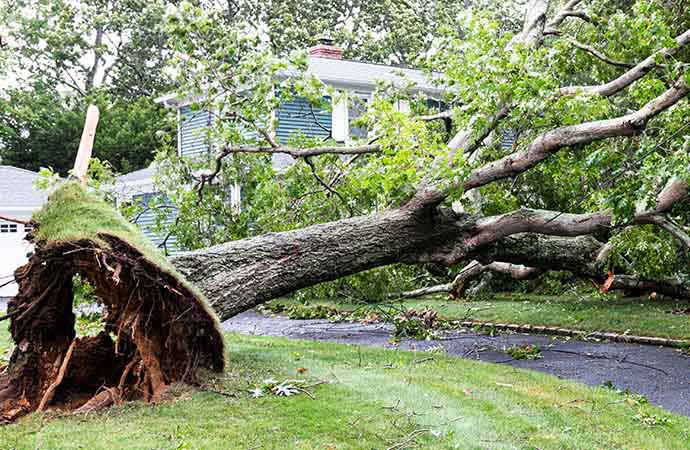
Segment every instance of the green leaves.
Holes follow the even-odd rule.
[[[99,128],[95,138],[94,155],[102,161],[107,161],[117,173],[128,172],[146,167],[153,159],[156,152],[174,140],[174,124],[165,109],[148,98],[143,98],[126,102],[118,100],[102,92],[95,92],[87,98],[71,97],[65,98],[53,89],[37,84],[20,89],[6,90],[4,98],[0,97],[0,142],[5,145],[0,147],[0,157],[4,163],[36,171],[43,167],[50,167],[63,176],[72,168],[84,122],[84,115],[88,105],[94,103],[98,105],[101,113]]]
[[[609,257],[611,262],[618,267],[627,267],[643,277],[658,278],[683,275],[687,268],[675,242],[667,233],[651,226],[628,228],[614,235],[610,241],[612,245],[612,251]]]
[[[248,14],[234,15],[184,2],[168,11],[166,29],[174,55],[169,73],[175,74],[179,96],[213,117],[209,141],[216,152],[226,146],[271,146],[269,135],[279,104],[299,97],[318,110],[332,111],[332,101],[351,101],[346,95],[305,73],[308,60],[303,50],[319,31],[329,30],[346,49],[346,56],[364,56],[379,61],[415,61],[439,80],[443,91],[435,106],[408,87],[381,83],[355,124],[369,131],[354,145],[374,140],[383,151],[354,157],[329,155],[310,158],[310,166],[300,161],[276,174],[267,155],[236,154],[221,161],[221,175],[199,193],[189,187],[216,167],[213,156],[187,161],[162,153],[158,159],[163,171],[158,184],[180,211],[174,231],[184,246],[195,248],[268,231],[280,231],[405,204],[425,177],[445,188],[461,186],[472,169],[526,148],[543,133],[557,128],[627,115],[659,95],[687,67],[687,54],[678,52],[678,59],[664,58],[662,67],[647,74],[621,94],[607,98],[592,96],[559,97],[558,90],[561,86],[604,83],[621,75],[625,69],[606,63],[558,36],[547,37],[543,46],[536,49],[509,44],[521,25],[518,17],[495,14],[502,6],[487,2],[468,10],[449,4],[429,3],[429,11],[419,12],[420,2],[412,2],[407,10],[388,0],[369,5],[331,0],[317,4],[306,0],[298,2],[274,2]],[[482,187],[481,214],[498,214],[525,207],[581,212],[611,209],[616,224],[626,224],[638,208],[651,205],[662,186],[671,177],[690,179],[687,132],[682,131],[690,112],[685,102],[654,118],[644,134],[567,148],[524,174]],[[662,0],[634,0],[634,14],[622,9],[619,2],[594,1],[583,5],[594,24],[570,17],[563,25],[562,35],[595,47],[613,59],[635,63],[661,48],[673,45],[673,36],[690,23],[686,13],[669,12]],[[618,236],[619,258],[643,260],[647,254],[656,266],[662,258],[671,257],[673,245],[669,237]],[[467,131],[473,138],[483,136],[497,110],[507,104],[512,108],[481,147],[480,155],[468,162],[462,149],[451,158],[447,143],[458,131]],[[331,138],[318,139],[295,132],[286,144],[302,148],[335,144]],[[452,123],[422,121],[416,116],[438,111],[439,107],[452,111]],[[240,212],[227,203],[235,183],[242,185],[243,207]],[[679,208],[673,211],[674,220],[686,225],[690,212]],[[455,187],[448,200],[460,199],[465,192]],[[432,24],[422,36],[416,28],[420,22]],[[348,23],[339,22],[335,15],[352,14]],[[263,26],[266,34],[257,34],[254,19]],[[502,146],[505,137],[515,136],[515,141]],[[651,268],[640,265],[639,273],[651,273]]]
[[[140,95],[154,95],[168,88],[168,84],[162,69],[168,55],[165,46],[165,36],[161,26],[165,0],[134,0],[126,2],[103,2],[99,0],[84,0],[77,2],[62,0],[18,0],[0,5],[0,26],[11,44],[13,69],[20,79],[25,79],[30,83],[38,82],[75,95],[87,95],[97,88],[123,97],[134,98]]]

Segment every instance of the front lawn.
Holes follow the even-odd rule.
[[[50,414],[32,414],[16,424],[0,427],[0,449],[200,449],[297,449],[301,450],[390,449],[686,449],[690,444],[690,420],[650,406],[641,398],[602,388],[595,389],[539,373],[497,365],[451,358],[435,353],[417,353],[324,343],[228,334],[229,368],[212,388],[235,397],[185,388],[174,389],[174,399],[155,407],[135,402],[87,416],[57,417]],[[309,383],[328,382],[307,389],[315,398],[303,394],[282,398],[271,394],[252,399],[248,391],[265,379],[306,379]],[[0,347],[7,347],[7,334],[4,328],[0,334]]]
[[[448,319],[472,320],[562,327],[587,331],[607,331],[639,335],[686,339],[690,337],[690,303],[672,300],[652,300],[645,298],[627,298],[620,296],[608,295],[604,297],[589,295],[542,296],[528,294],[507,293],[495,295],[492,299],[465,302],[449,300],[445,295],[439,295],[414,299],[407,299],[390,303],[396,308],[412,308],[418,310],[432,308]],[[345,311],[359,310],[360,312],[368,306],[362,304],[340,303],[324,300],[310,304],[324,304]],[[268,305],[290,305],[298,303],[290,299],[278,299]],[[678,313],[686,309],[688,313]]]

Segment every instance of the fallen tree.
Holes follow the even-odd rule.
[[[586,147],[609,142],[612,148],[630,137],[634,142],[646,132],[648,123],[685,100],[690,90],[687,74],[682,69],[674,80],[665,79],[666,89],[633,110],[623,92],[673,58],[685,57],[690,37],[690,30],[678,34],[672,47],[664,47],[645,57],[639,64],[626,63],[624,73],[601,85],[557,87],[551,95],[551,105],[574,96],[611,98],[617,95],[622,98],[622,115],[595,120],[583,120],[570,125],[556,126],[525,134],[529,139],[499,157],[483,157],[488,138],[508,119],[519,117],[519,102],[511,92],[497,100],[493,113],[477,113],[457,130],[444,151],[421,159],[416,168],[426,174],[403,206],[376,213],[222,244],[175,256],[171,261],[186,277],[205,292],[222,319],[298,289],[392,263],[435,264],[448,267],[472,262],[455,283],[458,294],[470,277],[489,269],[511,271],[517,276],[528,276],[543,270],[564,269],[603,283],[612,269],[615,275],[609,287],[633,291],[650,290],[688,299],[688,288],[676,279],[650,279],[631,273],[629,267],[613,265],[606,257],[610,247],[605,241],[613,231],[627,227],[651,224],[667,231],[686,247],[690,242],[683,227],[674,224],[670,217],[671,210],[686,199],[688,188],[684,180],[666,176],[655,206],[641,207],[624,220],[614,217],[614,212],[608,209],[579,214],[523,208],[497,215],[457,212],[449,207],[448,198],[456,192],[474,192],[505,180],[514,180],[563,152],[581,153]],[[291,148],[278,144],[264,129],[245,119],[244,126],[256,126],[258,134],[267,137],[262,145],[226,144],[212,163],[213,170],[200,176],[196,185],[200,203],[206,190],[218,181],[225,159],[247,153],[285,153],[306,161],[328,195],[335,192],[342,201],[344,197],[332,187],[343,177],[336,175],[330,185],[317,175],[312,158],[336,153],[374,159],[387,146],[380,144],[349,148],[326,146]],[[507,45],[507,57],[535,53],[545,45],[546,36],[567,36],[566,22],[589,16],[579,8],[583,0],[562,2],[549,21],[550,1],[533,0],[528,5],[523,28]],[[217,91],[233,99],[232,79],[220,77]],[[452,172],[468,160],[474,165],[464,174]],[[595,52],[596,64],[612,64]],[[441,114],[445,120],[453,120],[452,111]],[[600,189],[609,189],[612,181],[601,182]],[[430,122],[428,114],[416,120]],[[214,61],[202,61],[211,68]]]
[[[67,182],[53,193],[44,209],[34,216],[35,229],[31,237],[35,250],[28,263],[15,271],[20,293],[8,303],[8,315],[11,319],[10,332],[16,345],[7,366],[0,374],[0,421],[10,421],[27,412],[49,409],[88,411],[127,399],[161,400],[170,384],[177,382],[195,383],[199,370],[220,371],[224,368],[223,340],[216,316],[206,305],[203,296],[180,276],[140,233],[108,205],[75,182]],[[76,337],[73,304],[73,278],[77,274],[92,284],[103,310],[103,330],[96,336]]]
[[[276,233],[269,233],[175,255],[170,261],[183,277],[201,290],[221,320],[293,291],[392,263],[433,264],[449,267],[475,261],[484,268],[516,263],[532,270],[568,270],[603,282],[615,268],[611,288],[648,289],[688,298],[688,287],[674,280],[640,278],[623,265],[612,267],[606,256],[611,247],[604,240],[614,230],[642,225],[662,228],[686,246],[690,241],[684,228],[673,221],[671,213],[688,197],[687,178],[670,170],[656,175],[654,183],[643,183],[654,202],[640,201],[623,219],[611,208],[577,208],[588,212],[570,213],[548,209],[501,207],[499,212],[485,213],[479,207],[469,212],[451,208],[452,197],[487,188],[518,179],[566,152],[575,154],[598,144],[610,143],[609,153],[617,153],[621,142],[640,141],[653,121],[662,121],[684,106],[690,90],[686,68],[682,65],[672,78],[661,76],[654,88],[620,102],[604,115],[601,111],[562,123],[556,113],[549,123],[526,129],[525,138],[509,149],[487,151],[487,140],[507,121],[519,119],[528,101],[502,86],[491,111],[480,108],[458,128],[445,147],[427,138],[428,117],[401,119],[399,111],[391,115],[399,122],[382,124],[377,130],[387,134],[376,143],[354,148],[312,145],[293,149],[277,142],[253,114],[228,114],[233,123],[254,129],[252,145],[225,144],[208,164],[210,171],[181,170],[189,179],[173,184],[187,192],[190,182],[195,181],[191,203],[198,205],[211,197],[216,206],[228,193],[213,186],[233,179],[222,172],[233,167],[226,160],[263,153],[285,153],[304,160],[327,198],[345,199],[334,186],[346,176],[341,172],[328,181],[319,175],[314,158],[349,154],[348,169],[358,157],[380,163],[398,152],[420,153],[403,167],[424,174],[418,182],[400,188],[401,200],[375,212],[350,217]],[[222,343],[212,315],[203,309],[203,299],[172,270],[126,238],[108,231],[117,221],[109,221],[96,228],[81,229],[81,211],[75,211],[72,226],[54,222],[38,215],[37,250],[29,265],[16,273],[22,292],[10,305],[13,337],[18,344],[2,392],[5,407],[18,404],[8,400],[22,398],[21,411],[26,411],[64,399],[70,375],[80,360],[82,341],[74,342],[67,278],[79,272],[94,283],[108,310],[104,320],[126,346],[124,353],[113,343],[102,342],[112,360],[110,374],[90,374],[87,378],[118,389],[99,394],[89,404],[104,404],[126,391],[138,393],[141,387],[149,398],[156,400],[169,382],[188,379],[195,368],[222,368]],[[528,7],[523,29],[507,45],[506,59],[526,60],[544,45],[545,35],[555,33],[568,17],[577,17],[578,0],[569,0],[549,22],[549,0],[533,0]],[[251,85],[257,66],[238,61],[233,76],[213,78],[229,64],[221,57],[216,66],[199,59],[194,66],[204,68],[203,91],[224,96],[222,111],[233,105],[240,107],[266,106],[260,99],[248,106],[247,91],[272,92],[272,85]],[[210,29],[203,11],[195,12],[190,27],[174,33],[177,39],[189,39],[189,48],[215,42],[202,34]],[[655,69],[647,64],[641,69],[635,65],[604,93],[609,97],[619,94]],[[680,56],[688,42],[685,31],[676,41],[677,50],[656,52],[654,57]],[[539,91],[542,100],[554,103],[573,100],[558,88],[549,95]],[[664,143],[682,149],[677,129],[664,134]],[[624,146],[621,166],[629,167],[639,156]],[[589,184],[595,189],[610,189],[615,182],[600,180]],[[192,223],[200,222],[195,209],[180,204],[181,214],[189,210]],[[238,55],[221,47],[202,54]],[[638,176],[633,169],[622,173],[628,181]],[[401,143],[392,138],[408,133],[413,137]],[[220,34],[210,36],[229,46],[228,41]],[[238,139],[239,130],[233,127],[227,135]],[[258,83],[273,83],[270,76],[261,76]],[[537,121],[543,111],[535,111],[528,119]],[[63,228],[76,229],[76,235],[64,235]],[[141,371],[135,372],[136,358],[142,358]],[[45,294],[57,286],[59,295]],[[150,320],[155,320],[154,332],[149,331]],[[90,202],[83,196],[75,204]],[[48,207],[60,204],[54,197]],[[529,77],[529,66],[520,74]],[[537,187],[526,186],[531,195]],[[210,228],[220,228],[214,219]],[[184,28],[184,17],[176,23]],[[169,345],[181,346],[177,353]],[[506,76],[519,69],[511,67]]]
[[[519,177],[564,152],[575,153],[607,143],[614,149],[627,139],[637,142],[648,131],[648,124],[683,104],[690,90],[686,69],[682,66],[675,79],[665,79],[665,88],[632,110],[624,91],[672,59],[686,56],[690,30],[676,36],[675,47],[658,49],[638,64],[626,64],[626,71],[602,90],[594,86],[555,88],[548,98],[547,107],[579,95],[579,99],[621,97],[620,115],[527,131],[524,140],[502,154],[486,153],[490,136],[506,121],[520,119],[520,102],[511,91],[496,100],[493,112],[473,113],[466,126],[457,128],[443,151],[422,155],[415,167],[424,174],[413,195],[408,196],[400,207],[279,233],[271,233],[176,255],[171,262],[207,295],[222,320],[271,299],[302,288],[393,263],[434,264],[449,267],[470,262],[468,275],[492,268],[511,271],[519,277],[561,268],[603,283],[612,269],[616,275],[609,283],[611,289],[648,290],[684,298],[690,297],[688,288],[676,279],[650,279],[631,273],[629,267],[614,264],[606,258],[611,246],[605,241],[614,230],[650,224],[668,232],[684,246],[690,245],[686,230],[672,221],[670,213],[687,198],[688,188],[685,176],[660,175],[655,182],[662,182],[661,188],[651,187],[655,203],[636,198],[637,209],[622,219],[610,208],[575,214],[565,212],[525,208],[492,215],[480,211],[466,212],[451,209],[449,198],[459,192],[472,193],[507,180],[516,183]],[[362,158],[378,158],[380,153],[396,154],[396,140],[389,136],[365,147],[314,146],[294,149],[277,143],[262,126],[243,117],[240,122],[265,138],[261,145],[228,144],[221,149],[211,164],[212,170],[196,177],[196,203],[201,203],[224,169],[224,160],[247,153],[286,153],[307,162],[326,195],[345,200],[333,187],[344,177],[340,172],[329,185],[316,171],[313,158],[336,153]],[[545,44],[546,36],[567,35],[566,20],[579,20],[588,14],[578,10],[583,0],[563,1],[549,21],[550,1],[532,0],[527,8],[523,28],[506,46],[506,57],[523,58],[526,66]],[[231,79],[217,80],[217,92],[243,102]],[[610,189],[616,183],[612,180],[601,180],[592,189]],[[202,60],[201,66],[212,74],[214,60]],[[409,119],[427,124],[432,121],[426,115]],[[599,54],[595,54],[596,64],[611,64]],[[679,131],[670,131],[665,144],[679,135]],[[459,278],[456,287],[459,292],[468,280]],[[443,114],[444,120],[453,120],[454,110]],[[632,156],[621,164],[631,167],[636,157]],[[399,126],[390,128],[394,135],[404,134]],[[455,109],[457,115],[469,108],[465,105]],[[636,174],[630,169],[625,176],[633,180]],[[202,41],[196,34],[192,46]]]
[[[274,233],[182,254],[172,259],[173,264],[211,299],[214,308],[223,320],[268,300],[320,282],[332,280],[368,269],[398,262],[415,264],[434,263],[451,266],[472,258],[489,259],[491,253],[499,255],[510,253],[508,247],[514,247],[516,242],[505,237],[528,233],[573,237],[609,230],[614,224],[611,212],[607,211],[580,214],[524,209],[501,215],[488,217],[456,212],[438,205],[448,194],[448,190],[429,183],[421,186],[416,195],[405,206],[378,214],[339,221],[282,233]],[[642,131],[650,119],[687,97],[690,87],[680,78],[668,90],[636,112],[618,118],[586,123],[549,131],[536,137],[526,149],[491,162],[472,171],[464,182],[465,190],[474,189],[523,172],[538,164],[552,154],[568,147],[620,136],[632,136]],[[672,179],[660,193],[657,204],[652,210],[639,212],[632,218],[635,224],[659,224],[665,221],[664,214],[687,196],[688,189],[686,181]],[[562,247],[563,253],[553,255],[550,268],[565,267],[576,268],[575,261],[583,257],[577,240],[570,240],[570,246]],[[512,252],[510,261],[496,256],[496,261],[530,265],[535,249],[519,245],[523,253]],[[589,260],[578,262],[590,272],[596,258],[589,250]]]

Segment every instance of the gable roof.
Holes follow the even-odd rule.
[[[38,173],[16,167],[4,165],[0,165],[0,213],[6,215],[18,218],[27,218],[31,216],[32,211],[41,207],[47,200],[48,192],[42,191],[35,187],[35,182],[39,177]]]
[[[444,90],[442,86],[437,84],[441,79],[441,74],[434,74],[430,76],[422,70],[357,61],[309,56],[307,72],[316,76],[324,83],[338,87],[359,88],[373,90],[376,86],[378,81],[391,82],[400,87],[404,86],[410,82],[414,84],[413,91],[434,95],[440,95]]]
[[[399,87],[403,87],[411,82],[413,84],[412,91],[416,93],[420,92],[433,97],[439,97],[447,89],[442,85],[443,75],[439,73],[428,74],[421,70],[409,68],[350,60],[327,58],[309,55],[307,73],[313,74],[325,84],[344,89],[360,89],[373,92],[379,81],[390,82]],[[155,102],[168,106],[181,106],[193,101],[198,101],[199,97],[194,99],[182,97],[175,93],[172,93],[156,98]],[[284,79],[297,74],[295,69],[287,69],[277,76]]]
[[[149,166],[149,167],[131,172],[117,177],[117,183],[132,183],[146,181],[151,180],[156,173],[157,169],[154,163]]]

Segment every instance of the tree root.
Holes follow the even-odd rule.
[[[121,391],[117,388],[105,388],[104,390],[97,394],[76,410],[73,412],[76,414],[85,414],[96,411],[121,402]]]
[[[114,235],[101,234],[102,242],[79,240],[37,245],[35,253],[26,265],[15,272],[20,293],[8,303],[11,335],[16,345],[8,366],[0,375],[0,422],[7,422],[29,412],[56,409],[68,411],[89,412],[124,400],[139,399],[154,402],[162,400],[169,385],[176,382],[198,383],[198,369],[221,371],[224,366],[223,340],[217,320],[201,299],[184,281],[148,259],[136,249]],[[97,336],[75,338],[72,277],[76,274],[89,281],[103,307],[104,330]]]
[[[54,396],[55,392],[57,388],[62,382],[77,341],[78,340],[73,340],[69,347],[65,356],[60,366],[59,371],[55,380],[48,388],[44,394],[36,411],[43,412],[47,404],[51,402]]]

